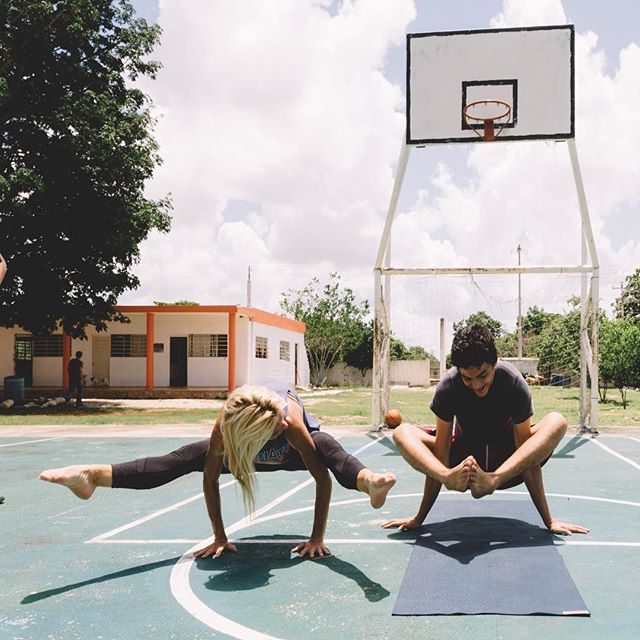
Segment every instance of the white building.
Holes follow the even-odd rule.
[[[46,336],[34,336],[26,333],[18,327],[0,329],[0,382],[7,376],[22,376],[26,387],[67,388],[67,363],[77,350],[83,352],[84,373],[94,384],[116,388],[137,388],[152,392],[160,388],[209,388],[230,390],[240,385],[275,380],[298,386],[308,386],[309,370],[304,341],[304,323],[254,308],[235,306],[199,306],[165,305],[159,306],[121,306],[117,309],[131,322],[125,324],[117,322],[108,323],[106,332],[97,332],[91,328],[87,330],[87,338],[82,340],[73,339],[61,332]]]

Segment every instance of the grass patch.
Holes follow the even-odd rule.
[[[333,396],[305,397],[305,404],[311,413],[319,418],[323,424],[348,424],[361,425],[370,424],[371,416],[371,390],[366,388],[348,389]],[[531,387],[534,410],[533,420],[538,419],[553,411],[559,411],[567,417],[570,425],[577,425],[579,421],[579,390],[575,388],[547,387]],[[390,393],[390,406],[399,410],[405,421],[420,424],[433,424],[435,418],[429,407],[436,388],[393,388]],[[621,401],[609,399],[604,403],[599,403],[599,426],[640,426],[640,391],[629,390],[627,408],[623,409]]]
[[[187,409],[183,408],[161,409],[141,409],[109,406],[93,407],[87,405],[81,409],[73,407],[60,406],[43,409],[34,408],[25,410],[17,409],[0,412],[0,425],[8,426],[25,425],[80,425],[95,426],[116,424],[129,425],[174,424],[190,424],[213,423],[217,412],[213,409]]]
[[[113,406],[86,406],[81,409],[63,405],[59,407],[5,410],[0,411],[0,426],[35,425],[82,425],[93,426],[118,424],[127,425],[177,424],[212,424],[216,416],[216,410],[212,408],[193,408],[142,409]],[[352,388],[334,391],[329,395],[323,391],[302,393],[306,408],[325,425],[349,424],[354,425],[369,425],[371,421],[371,390],[367,388]],[[577,425],[579,421],[579,391],[575,388],[543,387],[531,387],[534,406],[534,421],[552,411],[559,411],[567,417],[570,425]],[[433,424],[434,418],[429,407],[435,388],[393,388],[390,394],[390,405],[400,411],[405,421],[420,424]],[[621,401],[610,396],[605,403],[599,403],[599,425],[604,426],[619,426],[640,427],[640,391],[629,390],[627,408],[623,409]]]

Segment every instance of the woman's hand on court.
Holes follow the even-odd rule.
[[[386,522],[382,524],[382,528],[388,529],[389,528],[396,528],[400,531],[410,530],[419,528],[422,524],[422,521],[420,521],[414,517],[411,518],[393,519]]]
[[[581,526],[563,522],[555,520],[552,521],[548,527],[549,532],[559,535],[570,535],[574,533],[578,533],[583,534],[589,533],[589,529]]]
[[[321,540],[314,540],[310,540],[299,544],[291,550],[291,553],[298,553],[300,557],[304,557],[308,554],[309,558],[313,559],[317,556],[318,558],[331,555],[331,553]]]
[[[198,558],[205,558],[210,557],[219,558],[224,551],[235,553],[237,553],[237,549],[235,545],[225,540],[216,541],[211,544],[201,549],[195,551],[193,555]]]

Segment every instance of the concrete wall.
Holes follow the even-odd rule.
[[[297,342],[299,355],[298,372],[300,386],[308,386],[309,382],[303,335],[280,328],[261,324],[254,322],[249,334],[249,359],[251,368],[250,377],[253,382],[273,380],[280,380],[293,385],[295,381],[295,345]],[[257,337],[267,338],[267,358],[255,358],[255,343]],[[289,342],[289,360],[280,360],[280,341]],[[301,360],[305,362],[301,367]]]
[[[394,384],[414,386],[428,386],[431,384],[430,373],[430,360],[407,360],[391,361],[390,372],[390,383]]]
[[[405,361],[390,361],[390,384],[417,386],[429,386],[431,382],[430,377],[430,360],[410,360]],[[331,386],[372,386],[372,369],[367,370],[364,376],[358,369],[339,362],[328,371],[326,385]]]
[[[158,313],[154,317],[154,343],[161,343],[165,346],[163,353],[154,353],[154,385],[161,386],[170,386],[170,337],[187,337],[191,334],[228,334],[228,320],[226,314],[182,313],[178,314]],[[195,387],[227,386],[228,357],[187,357],[187,386]],[[144,325],[142,332],[146,334],[146,314],[132,314],[132,317],[140,318]],[[141,385],[145,384],[143,376]]]
[[[528,358],[506,357],[499,360],[501,360],[509,362],[515,366],[521,373],[527,376],[534,376],[538,375],[538,368],[539,358]]]
[[[344,386],[348,387],[361,386],[372,386],[372,370],[368,369],[364,376],[359,370],[342,362],[338,362],[327,371],[326,386]]]

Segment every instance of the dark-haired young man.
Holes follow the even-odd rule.
[[[410,424],[402,424],[394,430],[393,437],[404,458],[416,469],[426,475],[424,493],[418,512],[414,517],[390,520],[384,524],[385,528],[413,529],[421,526],[434,503],[443,484],[447,489],[463,492],[469,489],[474,498],[480,498],[499,489],[512,487],[524,481],[534,504],[548,530],[556,534],[588,533],[588,529],[556,520],[551,515],[544,491],[541,468],[564,436],[567,426],[565,417],[556,411],[547,415],[534,425],[530,424],[533,413],[531,396],[527,385],[519,371],[510,363],[498,360],[496,347],[491,332],[484,325],[472,324],[458,331],[453,340],[451,354],[452,367],[438,384],[430,407],[435,415],[435,434]]]

